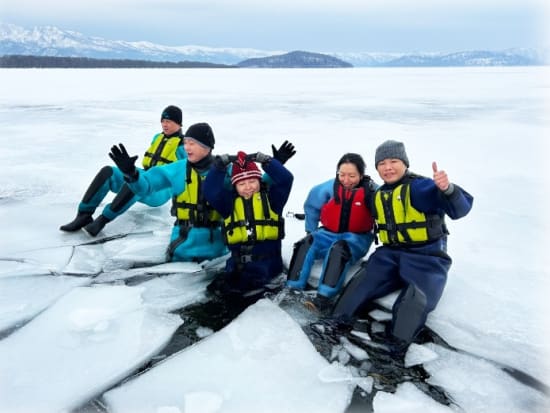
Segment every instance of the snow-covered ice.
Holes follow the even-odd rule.
[[[159,406],[179,408],[181,412],[203,412],[203,403],[213,407],[205,410],[215,412],[270,412],[299,411],[312,411],[327,412],[342,411],[347,405],[348,389],[345,383],[329,383],[320,381],[316,375],[328,362],[317,353],[298,325],[283,311],[270,301],[264,299],[249,308],[227,327],[196,345],[168,358],[151,370],[105,395],[108,407],[114,412],[154,412]],[[196,405],[195,398],[201,394],[201,403]],[[285,389],[283,398],[281,394],[279,386]]]
[[[76,287],[29,323],[0,342],[0,364],[2,368],[0,379],[0,411],[10,412],[21,411],[64,411],[77,407],[88,400],[89,396],[106,389],[122,379],[153,356],[170,338],[182,321],[177,315],[154,312],[142,305],[142,287],[112,286],[99,285],[90,287]]]

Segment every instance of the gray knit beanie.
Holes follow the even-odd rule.
[[[383,143],[376,149],[375,158],[375,166],[378,166],[378,163],[386,159],[400,159],[409,168],[409,161],[405,150],[404,143],[393,140],[388,140]]]

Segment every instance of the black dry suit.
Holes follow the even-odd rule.
[[[402,290],[394,304],[391,331],[392,337],[405,344],[410,343],[423,326],[429,313],[435,308],[442,294],[452,260],[447,254],[447,232],[443,217],[447,215],[453,219],[461,218],[471,210],[473,197],[457,185],[452,184],[447,194],[439,190],[432,179],[407,173],[403,179],[392,185],[385,184],[378,189],[375,196],[375,217],[382,246],[377,248],[347,286],[336,304],[334,316],[348,318],[355,316],[372,301],[400,289]]]

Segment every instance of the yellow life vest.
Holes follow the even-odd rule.
[[[193,168],[187,163],[186,183],[185,190],[176,197],[173,202],[173,211],[177,218],[176,224],[184,226],[207,227],[213,227],[220,226],[222,221],[222,217],[204,198],[202,191],[202,184],[205,177],[202,176]]]
[[[274,240],[284,239],[284,219],[272,210],[269,204],[265,191],[260,191],[247,200],[240,196],[235,199],[234,204],[233,213],[224,220],[223,232],[226,243],[230,245],[239,244],[250,244],[257,241]]]
[[[411,204],[410,191],[410,182],[406,182],[390,190],[378,190],[375,195],[375,204],[377,233],[381,241],[385,245],[411,245],[420,244],[435,240],[447,233],[443,217],[436,214],[426,214],[415,209]]]
[[[177,160],[177,156],[176,152],[182,140],[181,136],[177,135],[166,137],[163,133],[159,133],[155,137],[150,147],[146,151],[143,157],[142,163],[144,170],[154,166],[168,164]]]

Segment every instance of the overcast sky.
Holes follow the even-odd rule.
[[[550,15],[546,0],[274,0],[78,0],[0,0],[0,19],[5,23],[11,23],[30,29],[36,26],[50,25],[112,40],[147,41],[173,46],[194,45],[218,47],[244,47],[268,50],[296,50],[346,52],[355,51],[386,52],[435,51],[449,52],[470,49],[486,49],[495,50],[519,47],[541,48],[550,46],[548,26]]]

